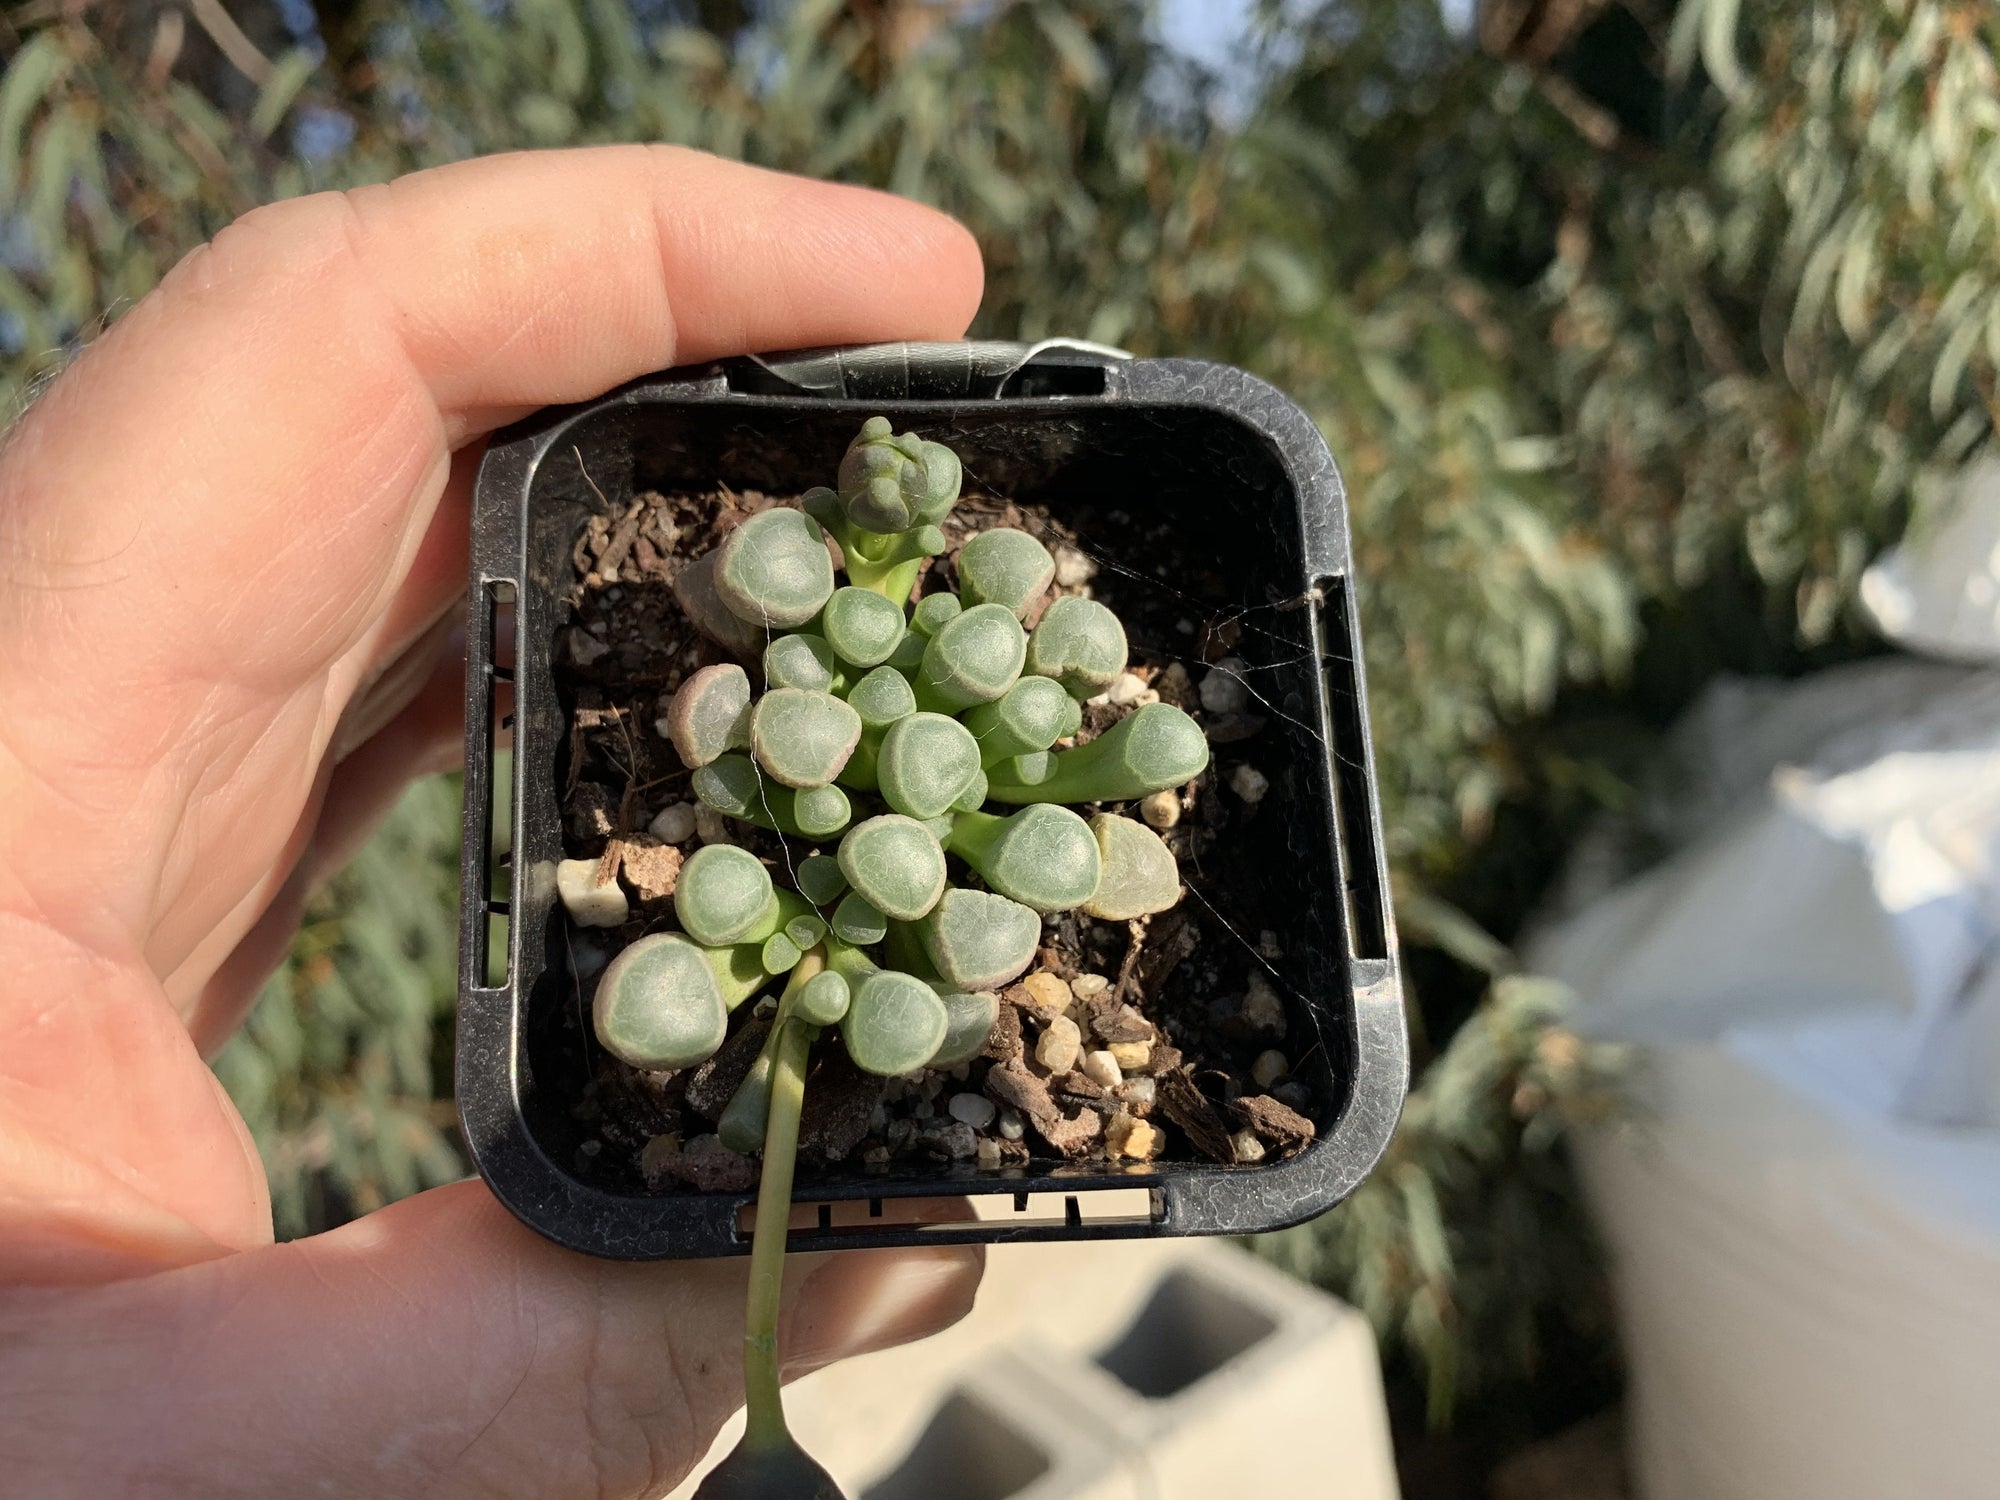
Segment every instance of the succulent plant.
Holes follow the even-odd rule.
[[[1051,602],[1025,644],[1025,670],[1035,676],[1053,678],[1078,699],[1088,698],[1104,690],[1123,672],[1128,658],[1128,642],[1122,625],[1114,613],[1093,598],[1064,597]]]
[[[1066,806],[1129,801],[1191,781],[1210,760],[1202,729],[1176,707],[1150,702],[1078,746],[1084,706],[1125,671],[1129,645],[1117,616],[1089,597],[1047,597],[1056,569],[1047,547],[1022,531],[988,530],[969,539],[956,558],[958,590],[910,598],[926,563],[945,548],[941,524],[958,497],[962,468],[949,448],[872,418],[845,453],[835,486],[751,516],[674,580],[688,618],[741,661],[694,671],[663,706],[658,727],[690,769],[692,791],[708,809],[804,843],[769,863],[734,843],[708,842],[681,865],[672,897],[678,930],[633,940],[602,973],[593,1002],[594,1029],[606,1049],[637,1068],[682,1069],[701,1063],[722,1045],[733,1009],[784,980],[761,1051],[717,1122],[728,1150],[764,1153],[761,1202],[788,1202],[807,1058],[822,1028],[837,1026],[853,1064],[884,1076],[960,1066],[985,1048],[999,1014],[998,992],[1034,963],[1046,915],[1072,910],[1119,922],[1167,909],[1182,895],[1174,854],[1151,828],[1109,810],[1086,817]],[[759,1214],[746,1368],[754,1409],[781,1426],[769,1334],[782,1241],[766,1230]],[[557,871],[566,904],[604,926],[627,925],[629,909],[599,896],[599,862],[571,859]]]
[[[1167,703],[1145,704],[1093,740],[1074,749],[1018,756],[989,772],[989,798],[1010,803],[1045,802],[1071,803],[1132,800],[1191,781],[1207,767],[1210,752],[1202,731],[1187,714]]]
[[[976,535],[965,544],[957,559],[960,599],[965,605],[996,604],[1006,608],[1019,619],[1024,620],[1055,578],[1055,559],[1041,543],[1026,533],[1009,529],[995,529]]]

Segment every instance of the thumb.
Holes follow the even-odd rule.
[[[257,1497],[316,1494],[540,1500],[653,1496],[670,1489],[700,1457],[741,1398],[741,1340],[747,1261],[637,1264],[594,1261],[547,1243],[511,1218],[480,1183],[467,1182],[425,1193],[336,1231],[109,1286],[15,1295],[0,1306],[0,1449],[34,1495]],[[978,1246],[792,1256],[779,1343],[793,1372],[920,1337],[949,1325],[970,1308],[984,1259]]]

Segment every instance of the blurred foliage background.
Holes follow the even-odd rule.
[[[1389,1160],[1349,1206],[1262,1248],[1365,1307],[1381,1334],[1401,1414],[1491,1447],[1558,1425],[1616,1396],[1599,1271],[1560,1147],[1565,1127],[1613,1107],[1612,1063],[1561,1030],[1562,994],[1516,969],[1508,944],[1579,821],[1620,800],[1652,734],[1718,668],[1788,672],[1870,649],[1848,607],[1864,562],[1934,507],[1943,481],[1990,439],[2000,358],[2000,12],[1976,0],[1193,0],[1240,15],[1240,43],[1205,66],[1167,45],[1151,8],[1126,0],[32,0],[0,28],[0,376],[16,403],[187,250],[257,203],[493,150],[615,140],[678,141],[781,168],[877,184],[945,207],[976,229],[991,275],[978,333],[1029,338],[1055,332],[1244,364],[1298,397],[1334,444],[1350,488],[1376,731],[1412,992],[1419,1081]],[[463,1170],[448,1132],[455,786],[417,786],[360,861],[323,897],[248,1028],[216,1061],[267,1154],[282,1233],[308,1232]]]

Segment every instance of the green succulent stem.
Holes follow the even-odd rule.
[[[882,594],[900,606],[907,604],[926,560],[944,550],[944,536],[936,526],[927,524],[892,533],[875,533],[858,528],[848,519],[832,491],[818,490],[805,496],[804,507],[840,544],[848,584]]]
[[[783,1413],[777,1331],[795,1163],[809,1052],[817,1031],[791,1013],[799,989],[826,966],[828,954],[817,947],[800,960],[782,997],[768,1045],[772,1059],[762,1165],[751,1256],[744,1342],[747,1447],[767,1450],[790,1446],[793,1442]]]

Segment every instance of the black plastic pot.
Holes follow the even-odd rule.
[[[1129,357],[1060,340],[1044,345],[897,345],[778,356],[669,371],[580,406],[546,410],[498,435],[478,472],[472,531],[457,1092],[465,1135],[476,1165],[500,1200],[538,1232],[583,1252],[622,1258],[700,1257],[748,1251],[747,1194],[654,1193],[596,1170],[572,1113],[584,1084],[536,1043],[532,1017],[574,1001],[553,877],[563,853],[558,794],[568,749],[551,657],[563,620],[573,544],[589,514],[642,489],[800,491],[830,474],[860,421],[875,413],[951,445],[982,484],[1063,515],[1093,500],[1184,516],[1254,622],[1235,650],[1251,663],[1285,746],[1267,805],[1253,822],[1270,841],[1261,890],[1243,893],[1258,929],[1278,934],[1294,1071],[1317,1099],[1317,1139],[1294,1159],[1248,1167],[1160,1161],[1129,1169],[1038,1161],[1026,1170],[891,1166],[801,1179],[794,1201],[821,1204],[817,1229],[794,1230],[794,1247],[1249,1233],[1290,1225],[1328,1208],[1354,1189],[1384,1151],[1407,1089],[1407,1047],[1370,752],[1341,481],[1324,440],[1299,408],[1270,386],[1230,366]],[[1013,1195],[998,1216],[938,1228],[897,1223],[896,1200],[949,1194]],[[495,684],[513,678],[511,722],[494,727]],[[496,751],[511,741],[511,785],[495,785]],[[496,657],[495,633],[510,606],[514,641]]]

